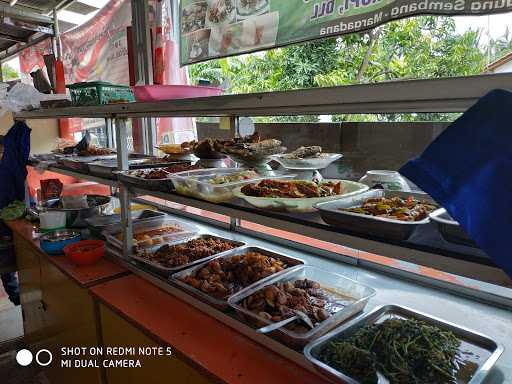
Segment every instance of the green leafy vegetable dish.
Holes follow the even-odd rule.
[[[0,219],[6,221],[19,219],[25,215],[26,209],[25,203],[21,201],[14,201],[7,206],[0,210]]]
[[[457,364],[456,360],[461,341],[451,332],[443,330],[419,320],[391,318],[381,323],[370,325],[362,328],[349,338],[342,341],[333,340],[323,348],[320,354],[321,361],[351,377],[356,379],[362,384],[378,384],[378,372],[383,375],[392,384],[451,384],[456,383]]]

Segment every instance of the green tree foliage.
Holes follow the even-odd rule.
[[[19,74],[15,69],[11,67],[7,64],[3,64],[2,66],[2,70],[3,80],[6,81],[14,80],[19,78]]]
[[[492,62],[493,61],[497,60],[512,51],[512,33],[508,27],[507,27],[503,35],[495,39],[491,39],[488,45],[488,54]]]
[[[468,31],[463,34],[457,34],[454,19],[446,17],[424,16],[389,23],[366,33],[354,34],[306,43],[249,55],[211,61],[190,66],[191,79],[206,78],[214,84],[221,84],[227,87],[229,93],[242,93],[285,90],[378,82],[401,79],[435,78],[472,75],[481,73],[485,70],[486,54],[479,49],[479,31]],[[452,118],[446,115],[428,114],[430,115],[388,116],[379,116],[378,120],[444,120]],[[295,121],[317,121],[317,116],[306,118],[296,116]],[[368,119],[363,116],[350,116],[351,120]],[[334,120],[346,120],[345,116]]]

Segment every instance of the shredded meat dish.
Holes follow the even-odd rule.
[[[172,268],[188,264],[193,262],[237,247],[236,243],[218,238],[212,237],[201,237],[184,243],[173,245],[166,244],[161,247],[153,254],[146,254],[142,255],[149,260],[157,263],[167,268]]]

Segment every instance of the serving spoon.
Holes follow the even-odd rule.
[[[297,310],[292,310],[296,315],[286,319],[269,325],[258,329],[255,331],[259,333],[265,334],[280,328],[298,319],[302,320],[302,321],[312,329],[314,328],[314,325],[308,316],[304,312]]]

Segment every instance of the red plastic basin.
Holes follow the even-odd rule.
[[[224,92],[221,88],[204,86],[171,85],[148,85],[146,86],[136,86],[132,87],[135,97],[138,102],[159,101],[177,99],[219,96]]]
[[[105,252],[105,245],[104,241],[98,240],[85,240],[67,246],[64,248],[64,252],[65,256],[71,260],[75,264],[81,266],[91,265],[96,263],[104,256]]]

